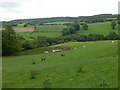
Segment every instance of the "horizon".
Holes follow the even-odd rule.
[[[42,17],[38,18],[40,17],[36,18],[25,18],[21,19],[23,18],[19,19],[20,18],[11,20],[5,21],[0,21],[1,22],[7,22],[17,20],[21,20],[34,19],[42,19],[49,18],[53,18],[66,17],[84,17],[85,16],[86,17],[99,15],[105,15],[109,14],[113,15],[117,15],[118,14],[107,13],[103,13],[105,14],[100,14],[90,15],[78,16],[62,16],[50,17]]]
[[[8,21],[18,19],[23,19],[36,18],[40,18],[57,17],[64,17],[69,16],[69,17],[86,16],[90,16],[98,14],[111,13],[113,14],[118,13],[118,4],[119,0],[98,0],[100,1],[92,0],[88,1],[88,0],[57,0],[58,1],[54,0],[24,0],[0,0],[0,13],[1,11],[0,17],[0,21]]]

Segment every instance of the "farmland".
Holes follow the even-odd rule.
[[[28,37],[31,37],[36,38],[38,36],[55,37],[57,37],[62,35],[61,31],[63,31],[61,30],[67,26],[61,25],[45,25],[43,26],[36,26],[36,31],[39,31],[37,32],[33,32],[31,35],[30,32],[24,33],[17,33],[19,34],[24,37],[24,38],[28,40],[33,40]],[[110,22],[104,22],[102,23],[98,23],[88,24],[89,28],[88,30],[83,30],[81,25],[81,29],[77,32],[76,33],[81,35],[94,34],[101,34],[105,35],[110,34],[108,33],[112,31],[118,33],[117,26],[115,30],[112,30],[111,27]]]
[[[50,87],[55,88],[104,88],[116,88],[118,84],[118,73],[117,75],[118,68],[117,59],[118,61],[117,48],[117,44],[118,40],[113,43],[110,41],[99,41],[97,42],[71,42],[63,44],[60,44],[52,47],[60,46],[73,48],[75,47],[78,49],[74,50],[74,49],[66,51],[56,53],[40,54],[39,53],[32,55],[23,56],[3,57],[3,87],[6,88],[33,88],[41,88],[44,86],[43,83],[46,79],[48,79],[52,86]],[[35,73],[35,78],[31,80],[31,72]],[[46,59],[45,61],[41,61],[42,56],[43,57],[47,58]],[[64,57],[60,56],[62,52],[66,55]],[[31,64],[34,60],[35,64]],[[101,85],[104,84],[104,81],[106,85]],[[87,47],[82,47],[85,45]]]
[[[109,22],[106,22],[102,23],[96,23],[88,24],[89,26],[89,30],[84,31],[86,30],[82,30],[78,31],[78,33],[83,35],[90,34],[100,34],[107,35],[109,32],[114,31],[117,33],[118,33],[118,29],[117,26],[115,30],[111,29],[111,23]]]
[[[118,41],[120,40],[120,36],[118,33],[118,26],[119,24],[116,19],[102,15],[98,16],[88,17],[87,16],[83,17],[73,17],[45,18],[41,19],[23,20],[10,21],[11,25],[3,26],[6,28],[6,32],[3,32],[2,39],[3,43],[2,44],[3,52],[2,63],[0,60],[0,64],[2,64],[2,87],[5,88],[117,88],[118,86]],[[83,25],[87,25],[88,27],[86,30]],[[113,27],[112,28],[112,24],[117,26]],[[105,18],[99,18],[100,16]],[[13,27],[10,26],[13,25]]]

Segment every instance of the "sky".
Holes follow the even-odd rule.
[[[17,19],[21,19],[38,18],[55,17],[64,17],[68,16],[72,17],[83,16],[89,16],[99,14],[117,14],[118,12],[118,4],[119,0],[0,0],[0,21],[7,21]]]

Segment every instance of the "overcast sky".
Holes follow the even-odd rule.
[[[0,21],[5,21],[17,19],[21,19],[36,18],[52,17],[67,16],[87,16],[99,14],[117,14],[118,12],[118,4],[119,0],[0,0]]]

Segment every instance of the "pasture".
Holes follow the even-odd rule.
[[[54,47],[58,46],[67,47],[73,48],[73,49],[61,52],[44,54],[39,53],[33,54],[32,55],[32,50],[30,51],[31,55],[17,56],[15,56],[3,57],[3,80],[2,85],[3,83],[3,88],[42,88],[49,83],[52,88],[117,88],[118,86],[118,41],[114,41],[114,43],[111,41],[96,41],[92,42],[71,42],[57,45],[49,47],[48,49]],[[42,62],[41,58],[45,58],[44,62],[43,60]],[[33,52],[37,51],[37,49],[33,51]],[[47,81],[49,82],[45,83],[43,82]],[[61,55],[64,54],[64,56]]]
[[[62,32],[62,29],[66,26],[54,25],[47,25],[43,26],[36,26],[36,30],[34,30],[38,32],[21,32],[16,34],[23,36],[26,40],[32,40],[33,38],[37,38],[37,36],[41,36],[50,37],[57,37],[62,35],[61,30]]]
[[[113,31],[117,33],[118,33],[118,28],[116,25],[116,29],[113,30],[111,27],[111,23],[109,22],[105,22],[101,23],[96,23],[88,24],[88,30],[83,30],[81,26],[81,30],[80,30],[76,33],[82,34],[80,35],[94,34],[101,34],[105,35],[109,34],[109,32]]]
[[[63,21],[59,22],[55,22],[43,23],[46,24],[61,24],[70,23],[74,23],[72,22]]]

